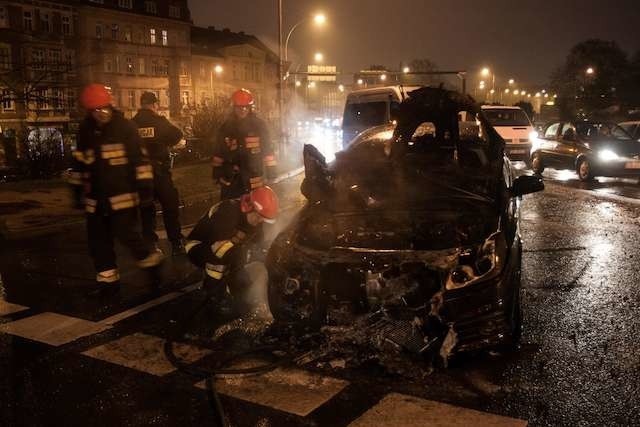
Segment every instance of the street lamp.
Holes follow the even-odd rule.
[[[382,81],[386,81],[387,77],[387,75],[385,74],[381,74],[380,76],[380,80]]]
[[[586,70],[586,74],[588,75],[592,75],[596,72],[595,71],[593,67],[588,67]]]
[[[410,72],[410,68],[407,66],[406,65],[403,69],[403,73],[407,74],[408,73]]]
[[[325,24],[327,19],[325,14],[319,13],[312,17],[304,19],[295,24],[289,31],[285,40],[284,49],[284,59],[285,63],[288,62],[288,47],[289,41],[294,31],[302,24],[306,22],[311,19],[313,20],[316,25],[321,26]]]
[[[215,74],[219,75],[223,72],[223,68],[220,64],[216,64],[214,68],[214,70]]]
[[[481,71],[481,75],[486,78],[490,76],[492,77],[492,89],[495,89],[495,82],[496,78],[495,73],[492,72],[488,67],[484,67]]]
[[[340,92],[344,92],[345,88],[344,89],[344,85],[340,84],[338,87],[338,89]]]
[[[508,80],[508,84],[511,85],[513,85],[515,82],[516,81],[512,78]]]
[[[324,55],[320,52],[316,52],[314,55],[314,60],[317,62],[322,62],[324,59]]]

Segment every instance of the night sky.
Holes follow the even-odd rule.
[[[624,50],[632,54],[640,49],[640,0],[634,0],[541,0],[537,1],[497,0],[283,0],[285,33],[297,22],[316,11],[325,11],[329,21],[323,29],[316,29],[311,23],[298,28],[292,36],[289,47],[289,58],[304,64],[311,62],[313,52],[320,51],[325,55],[325,63],[336,64],[343,72],[353,72],[373,64],[382,64],[397,70],[400,62],[418,58],[428,58],[437,63],[440,69],[463,69],[474,72],[486,65],[494,69],[498,79],[510,77],[529,84],[548,82],[549,73],[563,61],[569,49],[578,42],[591,37],[617,41]],[[229,29],[255,34],[277,51],[277,0],[188,0],[195,25]]]

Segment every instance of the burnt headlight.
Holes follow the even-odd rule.
[[[462,252],[459,257],[459,264],[450,271],[446,283],[446,290],[452,290],[468,286],[480,282],[494,278],[500,274],[503,268],[506,257],[506,242],[502,232],[496,232],[486,239],[484,243],[475,248],[468,249]]]

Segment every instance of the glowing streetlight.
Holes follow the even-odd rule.
[[[544,95],[544,98],[548,98],[549,96],[546,92]]]
[[[508,80],[508,84],[511,85],[513,85],[515,82],[516,81],[512,78]]]
[[[358,85],[362,85],[364,83],[363,79],[358,79],[357,82]]]
[[[387,77],[387,75],[385,74],[381,74],[380,76],[380,80],[382,81],[386,81]]]
[[[519,95],[520,91],[516,89],[516,90],[513,91],[514,95]]]
[[[495,92],[494,88],[493,90],[492,88],[490,91],[490,94],[494,94]]]
[[[316,52],[314,56],[314,60],[317,62],[322,62],[324,59],[324,55],[320,52]]]
[[[508,94],[509,92],[510,94],[510,88],[509,90],[508,88],[504,90],[504,93]]]
[[[345,88],[344,89],[344,85],[340,84],[338,87],[338,89],[340,92],[344,92]]]
[[[300,87],[302,85],[301,81],[297,80],[295,82],[295,86],[298,87]]]
[[[315,88],[316,86],[316,85],[315,81],[313,81],[308,84],[308,88]]]
[[[220,75],[223,71],[223,67],[219,64],[218,64],[214,66],[214,70],[215,74]]]
[[[319,26],[321,26],[325,24],[327,20],[326,15],[325,15],[322,13],[317,13],[313,18],[315,24]]]
[[[488,77],[491,73],[490,69],[486,67],[481,70],[481,75],[484,77]]]
[[[406,65],[403,69],[403,73],[405,73],[405,74],[410,72],[410,68],[407,66]]]
[[[596,72],[595,71],[593,67],[588,67],[586,70],[586,74],[588,75],[592,75]]]
[[[535,97],[537,98],[541,97],[541,93],[540,92],[536,92]]]

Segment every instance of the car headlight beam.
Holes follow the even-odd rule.
[[[616,153],[611,150],[607,149],[605,149],[598,152],[598,158],[603,161],[612,161],[617,160],[620,158]]]

